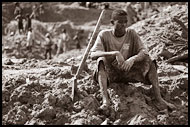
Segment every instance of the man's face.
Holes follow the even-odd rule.
[[[113,23],[115,31],[116,32],[119,34],[121,34],[125,33],[125,30],[127,26],[127,18],[123,18],[121,19],[113,20]]]

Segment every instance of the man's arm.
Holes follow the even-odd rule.
[[[133,59],[137,62],[142,61],[145,57],[146,55],[147,57],[148,53],[145,49],[141,49],[137,55],[131,56],[135,58]]]
[[[71,38],[67,32],[66,35],[66,41],[69,41]]]
[[[134,42],[135,40],[134,44],[135,42],[135,47],[133,48],[136,48],[138,53],[136,54],[138,55],[131,56],[135,59],[134,60],[138,62],[143,60],[145,57],[146,56],[149,54],[145,46],[142,42],[138,34],[133,30],[132,33],[133,31]]]
[[[148,52],[145,47],[143,43],[142,43],[140,38],[138,34],[133,30],[131,31],[132,33],[132,38],[134,47],[131,48],[133,48],[137,51],[133,52],[138,54],[132,56],[123,62],[120,67],[122,70],[129,71],[132,66],[133,66],[134,62],[138,62],[143,60],[145,57],[146,56],[148,55]]]
[[[18,14],[15,18],[15,20],[17,20],[19,16]]]
[[[94,51],[96,52],[91,52],[91,58],[93,59],[97,59],[99,57],[114,56],[115,56],[120,52],[118,51],[113,51],[109,52],[101,51]]]

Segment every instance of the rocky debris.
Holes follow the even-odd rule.
[[[10,60],[12,59],[6,59],[4,63],[6,65],[13,65],[15,63]]]
[[[109,125],[110,120],[109,120],[107,117],[105,121],[100,124],[102,125]]]

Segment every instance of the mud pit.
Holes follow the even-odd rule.
[[[121,84],[111,83],[107,89],[111,103],[111,107],[106,111],[102,112],[99,107],[102,103],[102,97],[99,90],[99,85],[92,82],[92,74],[95,66],[95,62],[88,58],[86,71],[83,71],[78,82],[78,88],[80,96],[76,102],[72,102],[70,95],[71,96],[73,73],[76,72],[76,68],[79,64],[82,56],[78,54],[84,54],[85,49],[80,51],[76,50],[72,50],[66,53],[61,55],[56,59],[49,60],[17,58],[8,58],[3,56],[2,75],[2,125],[19,125],[23,124],[28,125],[180,125],[188,125],[188,63],[184,62],[178,62],[170,64],[166,62],[166,57],[159,54],[163,51],[163,46],[160,44],[168,44],[169,38],[164,41],[157,40],[158,37],[164,35],[166,26],[173,24],[173,25],[177,25],[169,19],[163,20],[159,13],[153,15],[158,18],[160,22],[159,27],[155,18],[149,18],[133,25],[131,27],[136,30],[147,45],[149,52],[158,62],[158,74],[162,97],[169,102],[173,103],[176,107],[176,109],[172,111],[168,109],[162,110],[160,111],[155,104],[153,91],[151,85],[146,85],[142,83],[137,83]],[[175,11],[174,8],[182,8],[173,15],[182,17],[187,16],[186,5],[174,5],[171,10]],[[173,53],[174,48],[171,48],[166,46],[169,51]],[[186,23],[188,19],[182,18],[182,21]],[[171,34],[177,32],[172,29],[170,29]],[[141,24],[145,24],[143,29]],[[182,53],[187,51],[182,49]],[[182,31],[180,28],[178,31]]]

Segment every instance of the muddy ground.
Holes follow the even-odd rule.
[[[102,97],[99,90],[100,86],[92,81],[92,75],[96,61],[94,61],[89,58],[87,60],[87,66],[77,81],[79,93],[78,99],[76,102],[72,102],[71,95],[72,86],[74,75],[85,51],[85,42],[82,50],[73,49],[50,60],[44,60],[42,50],[40,53],[40,49],[36,49],[36,53],[29,53],[23,49],[23,54],[17,54],[16,50],[10,50],[10,52],[2,54],[2,124],[5,125],[87,125],[188,125],[188,63],[186,59],[170,63],[166,61],[175,56],[188,53],[187,48],[188,37],[183,35],[185,34],[181,26],[172,20],[175,17],[184,23],[187,28],[188,24],[188,7],[186,3],[182,4],[176,4],[170,5],[158,8],[159,11],[150,11],[149,17],[134,24],[129,27],[136,30],[147,47],[151,57],[157,60],[158,65],[159,85],[161,90],[161,94],[164,99],[176,106],[176,109],[172,110],[168,109],[163,110],[159,110],[155,103],[154,94],[151,85],[146,85],[142,83],[135,83],[123,84],[111,83],[107,90],[112,104],[108,110],[103,112],[98,109],[102,102]],[[8,35],[4,35],[4,42],[12,37]],[[46,23],[43,22],[35,21],[42,26]],[[93,27],[87,25],[86,27],[93,31]],[[71,31],[77,29],[77,26],[71,27]],[[59,31],[58,22],[55,30]],[[83,35],[86,36],[87,30],[87,28]]]

